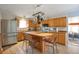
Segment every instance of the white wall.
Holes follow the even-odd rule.
[[[16,15],[15,16],[12,12],[5,10],[3,11],[2,12],[2,19],[8,20],[13,19],[14,19]]]

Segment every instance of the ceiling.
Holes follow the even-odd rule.
[[[78,17],[79,13],[78,14],[79,10],[79,4],[41,4],[41,7],[38,9],[45,13],[45,16],[48,17],[53,17],[66,16],[72,16],[77,15]],[[0,11],[2,15],[3,18],[8,18],[18,16],[23,16],[30,17],[33,13],[34,9],[35,11],[36,4],[0,4]]]

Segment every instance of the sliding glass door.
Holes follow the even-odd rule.
[[[79,17],[69,17],[68,20],[68,30],[69,40],[74,43],[79,44]]]

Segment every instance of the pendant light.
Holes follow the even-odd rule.
[[[36,7],[32,16],[36,17],[34,18],[37,19],[36,23],[40,24],[42,20],[43,21],[44,20],[44,16],[45,14],[41,11],[38,10],[42,7],[41,6],[40,4],[38,5],[36,5]]]

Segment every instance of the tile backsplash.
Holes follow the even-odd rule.
[[[67,31],[67,28],[65,27],[43,27],[42,26],[41,31],[46,32],[54,32],[57,31],[55,32],[62,31]]]
[[[67,31],[67,27],[57,27],[58,29],[58,31]]]

